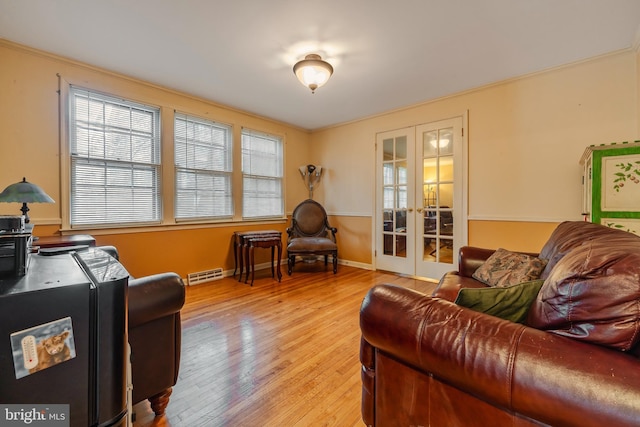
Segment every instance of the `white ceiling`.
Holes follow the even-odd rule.
[[[0,38],[74,59],[307,129],[318,129],[445,96],[479,86],[620,50],[638,46],[640,23],[640,0],[325,0],[321,1],[283,0],[0,0]],[[333,64],[335,71],[328,83],[313,94],[299,83],[291,70],[294,63],[309,53],[318,53]]]

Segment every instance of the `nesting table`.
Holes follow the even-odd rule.
[[[255,272],[254,255],[254,248],[271,248],[271,267],[272,277],[276,277],[275,274],[277,271],[277,278],[280,283],[282,275],[280,269],[282,250],[281,236],[267,236],[265,237],[257,237],[249,238],[248,242],[249,254],[249,262],[247,265],[247,278],[245,281],[246,284],[250,271],[251,275],[251,287],[253,284]],[[277,248],[277,259],[276,268],[274,272],[274,256],[275,248]]]
[[[279,282],[281,279],[281,273],[280,268],[282,252],[281,232],[274,230],[259,230],[255,231],[234,232],[234,261],[235,263],[233,276],[239,269],[239,281],[242,281],[244,271],[246,265],[246,274],[244,282],[248,283],[250,273],[252,286],[255,273],[254,254],[255,248],[271,248],[271,265],[272,277],[276,277],[276,273]],[[276,247],[278,251],[276,267],[274,270],[274,257]]]

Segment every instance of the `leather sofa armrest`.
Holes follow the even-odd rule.
[[[180,276],[175,273],[162,273],[131,280],[129,282],[128,296],[129,328],[143,324],[164,316],[179,312],[183,306],[185,301],[185,291],[184,284]]]
[[[484,288],[488,286],[473,278],[460,275],[456,271],[446,273],[441,279],[431,296],[445,299],[454,302],[456,299],[461,288]]]
[[[510,388],[511,374],[509,363],[513,358],[515,344],[525,327],[461,307],[440,298],[434,298],[416,291],[395,285],[377,285],[368,292],[361,307],[360,316],[360,325],[363,338],[375,348],[412,367],[499,406],[509,408],[511,403]]]
[[[495,252],[495,249],[491,249],[469,246],[462,246],[459,251],[458,264],[459,262],[458,270],[458,274],[463,277],[472,277],[472,275],[476,270],[479,267]]]
[[[361,336],[360,353],[360,361],[362,365],[361,375],[362,387],[361,412],[362,419],[367,426],[374,426],[375,398],[375,349]]]
[[[640,399],[640,362],[633,355],[542,331],[464,308],[442,299],[429,297],[416,291],[393,285],[378,285],[369,291],[363,302],[360,313],[360,323],[363,339],[374,347],[410,367],[477,397],[488,403],[549,425],[563,425],[600,426],[605,425],[628,426],[637,425],[638,403]]]
[[[458,266],[458,271],[447,272],[440,280],[431,296],[441,298],[454,302],[460,289],[464,287],[473,287],[477,288],[487,286],[482,283],[472,278],[472,276],[476,269],[482,265],[496,250],[490,249],[470,246],[464,246],[459,249]]]

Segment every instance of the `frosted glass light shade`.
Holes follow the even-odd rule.
[[[311,89],[312,93],[314,93],[316,89],[322,86],[326,83],[333,72],[333,67],[327,62],[321,59],[320,55],[314,54],[308,54],[305,58],[294,65],[293,70],[300,82]]]

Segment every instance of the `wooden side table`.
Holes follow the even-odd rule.
[[[247,278],[245,281],[246,284],[248,280],[249,272],[251,273],[251,287],[253,284],[255,273],[254,254],[254,250],[256,247],[261,248],[271,248],[271,267],[272,277],[275,277],[275,273],[277,270],[277,276],[278,282],[281,282],[282,273],[280,269],[282,250],[281,236],[270,236],[268,237],[254,237],[248,239],[249,257],[249,262],[247,265]],[[274,253],[276,246],[278,251],[276,269],[274,272]]]
[[[233,276],[234,278],[239,268],[239,280],[241,283],[244,270],[244,266],[249,264],[249,254],[248,239],[255,237],[266,237],[277,236],[280,240],[281,232],[276,230],[258,230],[256,231],[234,232],[234,271]],[[249,272],[247,267],[247,274],[245,282],[248,278]]]

